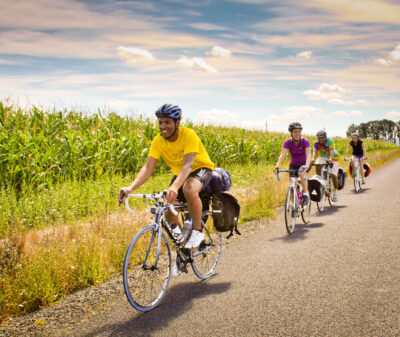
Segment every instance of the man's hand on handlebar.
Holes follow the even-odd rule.
[[[178,192],[176,188],[172,186],[170,186],[166,191],[166,200],[169,205],[173,205],[175,203],[176,199],[178,196]]]
[[[276,176],[279,172],[279,166],[276,166],[274,170],[273,171],[275,175],[276,173]]]

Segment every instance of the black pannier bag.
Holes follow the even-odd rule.
[[[213,172],[212,173],[212,177],[209,183],[205,188],[205,192],[209,194],[225,191],[229,191],[232,184],[231,176],[229,172],[229,171],[226,170],[221,168],[214,168]]]
[[[213,214],[213,222],[216,229],[220,232],[225,232],[230,231],[230,233],[227,237],[228,239],[233,235],[233,231],[240,235],[241,235],[237,228],[239,218],[240,214],[240,206],[236,198],[232,195],[228,193],[224,192],[218,192],[212,194],[212,198],[211,203],[213,210],[219,210],[222,212]]]
[[[347,178],[347,172],[345,172],[343,168],[339,168],[338,171],[338,190],[342,190],[345,185]]]
[[[310,196],[310,199],[315,202],[320,202],[322,198],[324,191],[325,181],[320,176],[316,175],[315,174],[312,178],[307,180],[308,182],[308,188]]]

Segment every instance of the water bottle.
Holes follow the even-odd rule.
[[[184,242],[186,242],[190,234],[191,230],[191,222],[189,220],[185,220],[183,224],[183,229],[182,234],[184,238]]]
[[[323,176],[326,181],[327,179],[327,171],[325,168],[323,171]]]
[[[176,242],[181,243],[184,241],[184,237],[183,236],[180,228],[178,224],[174,223],[170,224],[168,224],[168,226],[170,230],[172,235]]]
[[[302,203],[302,193],[298,190],[297,189],[297,194],[300,206]]]

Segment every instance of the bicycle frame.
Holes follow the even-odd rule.
[[[353,178],[355,191],[357,192],[362,188],[361,185],[362,179],[360,170],[362,169],[361,166],[362,159],[360,158],[352,158],[347,161],[349,161],[351,166],[355,173],[355,175]],[[348,160],[346,159],[345,159],[346,161]]]
[[[165,212],[169,210],[176,215],[179,213],[176,211],[184,211],[188,208],[186,204],[169,205],[165,205],[165,192],[156,194],[131,194],[126,197],[125,205],[129,212],[134,213],[129,204],[129,198],[134,197],[138,198],[151,199],[155,204],[155,206],[150,208],[150,212],[155,215],[155,219],[153,219],[153,226],[155,226],[155,230],[152,235],[149,245],[147,249],[143,265],[143,268],[148,268],[147,263],[148,255],[152,247],[154,238],[156,232],[158,233],[157,252],[155,261],[153,265],[150,269],[155,269],[157,266],[160,252],[162,237],[162,222],[162,218]],[[193,254],[192,250],[190,253],[189,260],[186,262],[191,262],[195,258],[211,249],[213,247],[209,245],[204,249]],[[175,248],[178,250],[181,248],[171,234],[167,227],[167,234],[171,239]],[[211,215],[214,213],[219,213],[222,211],[216,210],[211,211],[202,211],[202,217],[206,215]],[[203,229],[209,234],[209,232],[203,221],[201,220]]]
[[[280,182],[279,172],[286,172],[290,174],[290,182],[287,194],[286,193],[285,210],[285,222],[286,228],[289,234],[293,234],[296,222],[296,218],[301,214],[302,219],[305,224],[309,223],[310,214],[311,210],[311,202],[304,206],[300,202],[297,193],[298,192],[297,187],[298,186],[301,193],[303,192],[302,186],[299,181],[299,177],[295,177],[293,174],[297,170],[280,170],[277,174],[277,178]],[[293,200],[291,200],[291,195],[293,195]],[[304,172],[300,170],[296,172]],[[290,202],[293,201],[293,204]]]
[[[303,191],[302,186],[299,180],[300,180],[299,177],[291,176],[290,177],[290,181],[289,188],[287,189],[292,189],[294,193],[295,192],[296,190],[297,184],[300,188],[301,192]],[[279,170],[278,174],[277,172],[277,177],[278,181],[282,181],[280,179],[279,173],[282,172],[292,174],[290,173],[295,173],[297,171],[292,170]],[[301,205],[300,205],[298,197],[296,192],[294,194],[297,208],[301,211],[303,210],[303,206]],[[302,170],[298,170],[297,172],[304,172]]]

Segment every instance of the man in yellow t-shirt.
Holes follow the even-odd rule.
[[[182,114],[181,110],[177,105],[165,104],[156,111],[156,115],[158,118],[160,134],[156,136],[152,142],[148,159],[146,163],[139,172],[136,178],[131,185],[120,190],[124,190],[126,195],[130,194],[148,180],[152,174],[159,158],[162,157],[168,166],[172,169],[174,176],[167,191],[166,198],[169,205],[173,204],[176,200],[183,201],[187,200],[187,206],[193,222],[193,230],[189,240],[185,243],[185,248],[194,248],[198,247],[205,237],[202,231],[201,223],[202,203],[199,196],[199,192],[207,186],[211,179],[214,166],[209,157],[200,139],[193,130],[185,127],[180,127],[180,121]],[[178,225],[178,217],[167,211],[166,219],[173,231]]]

